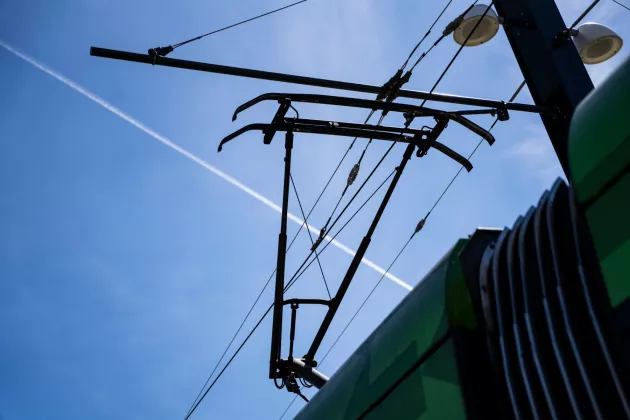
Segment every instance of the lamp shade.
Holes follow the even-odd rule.
[[[577,28],[578,34],[572,38],[584,64],[595,64],[603,62],[613,57],[623,47],[623,41],[620,36],[610,29],[598,23],[589,22],[583,24]]]
[[[465,45],[469,47],[481,45],[494,37],[498,31],[499,27],[499,20],[495,12],[490,8],[479,25]],[[466,40],[475,27],[477,23],[481,18],[488,7],[488,5],[478,4],[474,6],[465,14],[461,23],[453,33],[454,40],[458,45],[463,45]]]

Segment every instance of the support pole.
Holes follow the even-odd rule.
[[[367,233],[363,239],[351,263],[349,268],[342,281],[338,291],[332,300],[325,317],[314,339],[308,352],[304,358],[307,364],[317,366],[313,363],[316,352],[321,344],[326,333],[329,328],[343,298],[369,246],[373,234],[380,220],[407,163],[416,147],[412,144],[408,144],[400,164],[379,207]]]
[[[272,379],[278,377],[278,370],[280,358],[282,331],[283,303],[285,272],[285,266],[287,235],[287,224],[289,192],[291,169],[291,159],[293,144],[293,132],[287,131],[285,138],[285,160],[284,171],[283,194],[281,221],[281,226],[278,243],[277,267],[274,300],[272,331],[269,377]]]
[[[546,107],[558,108],[562,116],[541,115],[542,120],[555,151],[567,177],[570,177],[568,159],[568,138],[570,122],[576,107],[593,88],[592,82],[570,37],[558,37],[567,27],[556,5],[554,0],[494,0],[498,14],[504,19],[504,29],[516,58],[536,105]]]

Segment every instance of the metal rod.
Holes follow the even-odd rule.
[[[342,281],[338,291],[334,298],[316,335],[307,354],[304,358],[306,362],[312,364],[316,353],[323,340],[326,333],[330,326],[344,296],[347,291],[352,280],[357,271],[361,261],[365,254],[369,246],[373,234],[381,218],[406,165],[412,154],[416,146],[410,143],[406,149],[394,176],[374,218],[353,259],[347,272]]]
[[[569,29],[574,29],[584,18],[599,2],[601,0],[596,0],[591,3],[591,4],[574,22]]]
[[[280,359],[282,332],[283,300],[284,289],[285,265],[287,234],[287,225],[289,192],[292,150],[293,146],[293,132],[287,130],[285,138],[285,159],[284,172],[283,195],[281,219],[281,226],[278,243],[278,249],[274,303],[271,346],[270,357],[270,369],[269,374],[272,379],[277,377],[278,371],[278,364]]]
[[[292,313],[291,316],[290,339],[289,354],[289,360],[293,360],[293,352],[295,335],[296,319],[297,310],[299,306],[297,303],[292,303],[291,306]]]
[[[382,87],[369,85],[287,74],[235,67],[155,56],[95,47],[91,47],[90,54],[93,56],[177,68],[221,74],[312,86],[374,94],[382,93]],[[475,106],[496,108],[504,105],[501,101],[419,91],[405,90],[400,90],[398,96],[415,99]],[[550,108],[526,104],[512,103],[505,105],[509,110],[537,113],[548,113]]]
[[[412,136],[428,136],[431,132],[431,130],[423,129],[417,129],[387,126],[379,125],[381,126],[374,125],[333,121],[318,120],[298,118],[299,119],[291,119],[287,118],[283,122],[287,124],[294,124],[310,126],[314,126],[331,127],[343,129],[353,129],[367,131],[388,133],[394,135],[400,136],[403,134],[408,134]]]
[[[328,381],[330,379],[312,367],[306,364],[302,360],[293,358],[292,360],[282,361],[288,364],[291,369],[302,378],[306,380],[320,390]]]

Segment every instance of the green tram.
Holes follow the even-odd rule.
[[[459,240],[412,293],[407,296],[298,414],[296,419],[423,419],[615,419],[630,418],[629,383],[630,327],[630,59],[581,103],[574,115],[569,136],[570,186],[560,179],[508,229],[479,229],[471,237]]]

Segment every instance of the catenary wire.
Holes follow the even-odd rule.
[[[419,47],[428,36],[453,1],[449,0],[438,16],[434,21],[427,32],[416,45],[411,52],[398,71],[398,76],[402,75],[402,71],[406,68],[410,60]],[[339,199],[327,221],[322,228],[320,236],[330,229],[328,226],[344,196],[354,180],[350,181],[351,174],[346,186],[341,194]],[[353,166],[353,171],[355,171],[354,178],[358,173],[361,161],[365,155],[368,148],[372,142],[371,138],[364,148],[357,163]],[[363,124],[367,124],[375,113],[377,110],[371,110]],[[346,155],[352,149],[358,138],[356,136],[347,148]],[[379,120],[376,125],[380,126],[387,114],[386,112],[382,112]],[[411,77],[411,74],[420,61],[418,60],[410,71],[407,80]],[[428,51],[423,54],[422,59],[438,44],[436,42]]]
[[[400,69],[403,70],[405,69],[413,55],[424,41],[430,34],[432,30],[442,16],[446,11],[452,2],[452,0],[449,0],[448,2],[436,19],[434,21],[428,30],[425,34],[412,50],[408,57],[403,64]]]
[[[627,10],[630,11],[630,8],[619,2],[615,0],[612,1],[617,4]]]
[[[197,401],[227,353],[229,349],[245,324],[259,300],[277,271],[274,269],[256,298],[240,325],[228,344],[220,358],[215,365],[211,373],[188,410],[188,414]],[[291,248],[302,230],[307,223],[308,219],[319,202],[323,194],[335,175],[341,164],[340,162],[317,199],[309,211],[304,220],[292,239],[287,248],[287,253]]]
[[[392,143],[386,152],[372,170],[368,176],[363,182],[359,188],[353,196],[335,219],[328,229],[331,230],[337,223],[367,183],[394,147],[396,143]],[[317,247],[313,246],[308,254],[302,263],[295,272],[290,281],[294,279],[298,272],[305,266],[312,255],[317,252]],[[318,242],[320,242],[324,239],[324,235],[320,234],[320,238],[318,238]]]
[[[201,402],[213,387],[234,359],[268,314],[274,304],[272,304],[238,348],[222,369],[214,380],[203,394],[193,405],[193,406],[186,415],[185,419],[187,420],[197,408]],[[340,234],[343,230],[375,195],[395,172],[394,170],[379,186],[364,202],[346,222],[339,230],[333,238],[326,245],[319,254],[321,254],[338,234]],[[284,293],[286,293],[297,281],[303,272],[298,276],[292,279],[284,288]]]
[[[170,51],[187,44],[201,39],[208,36],[218,33],[237,26],[241,25],[278,12],[292,7],[305,2],[309,0],[302,0],[288,5],[265,13],[245,20],[204,34],[187,40],[185,41],[174,44],[169,47]]]
[[[460,54],[464,47],[468,42],[483,20],[491,8],[494,3],[494,0],[489,4],[484,12],[478,20],[473,28],[455,54],[441,74],[440,76],[431,89],[429,93],[433,93],[446,74]],[[421,105],[422,107],[427,102],[426,98]],[[476,4],[476,0],[473,4]]]
[[[339,230],[326,244],[319,252],[316,251],[317,255],[321,255],[336,238],[354,218],[365,206],[395,173],[397,169],[394,169],[382,182],[366,200],[362,204],[344,224]],[[312,259],[304,268],[300,267],[295,273],[290,280],[288,284],[292,284],[300,278],[312,264],[316,259]],[[300,272],[298,271],[303,270]]]

